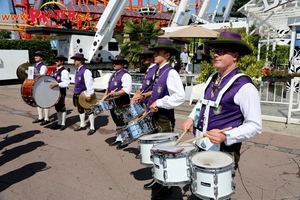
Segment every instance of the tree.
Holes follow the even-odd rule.
[[[11,32],[9,31],[3,30],[1,31],[0,32],[0,39],[10,39],[11,37]]]
[[[123,35],[125,36],[119,37],[116,38],[124,41],[124,43],[120,45],[121,51],[121,55],[124,55],[125,57],[129,62],[131,66],[135,68],[140,65],[139,64],[139,58],[138,53],[142,51],[143,46],[148,46],[151,44],[151,40],[154,40],[158,38],[158,36],[163,34],[163,31],[159,28],[159,24],[157,21],[153,22],[148,20],[144,17],[140,22],[135,24],[132,20],[128,20],[125,25],[124,28]]]
[[[242,13],[238,12],[239,7],[240,8],[248,2],[250,0],[235,0],[235,2],[234,3],[231,11],[230,14],[231,17],[245,17]]]

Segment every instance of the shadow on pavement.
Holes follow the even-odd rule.
[[[12,125],[10,126],[4,127],[0,127],[0,134],[5,134],[15,130],[16,129],[22,126],[16,125]]]
[[[36,173],[42,171],[46,170],[49,168],[45,169],[45,168],[47,164],[44,162],[35,162],[26,165],[20,168],[9,172],[0,176],[0,192],[4,191],[5,190],[14,184],[15,184],[24,180],[32,176]]]
[[[17,143],[32,137],[37,134],[41,133],[41,131],[39,130],[31,130],[33,131],[28,131],[21,133],[8,137],[8,136],[4,138],[4,140],[0,142],[0,150],[4,149],[3,148],[15,143]]]
[[[133,175],[133,177],[137,180],[149,180],[149,183],[152,179],[152,173],[151,168],[153,167],[144,167],[146,168],[142,168],[135,171],[133,171],[129,174]]]
[[[4,164],[17,158],[23,154],[29,153],[30,152],[40,147],[45,145],[45,143],[41,141],[37,141],[35,142],[31,142],[24,145],[21,145],[13,148],[9,150],[5,150],[5,151],[1,153],[3,154],[0,158],[0,166],[2,166]]]
[[[130,148],[126,148],[122,151],[126,151],[130,153],[135,155],[135,156],[139,155],[140,151],[136,148],[128,147]]]

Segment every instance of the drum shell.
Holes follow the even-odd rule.
[[[140,137],[144,135],[152,133],[155,131],[155,127],[152,124],[150,119],[146,117],[146,118],[140,120],[136,122],[133,122],[129,124],[121,130],[116,132],[117,136],[120,136],[122,144],[128,144],[136,140]]]
[[[155,134],[150,135],[154,137],[151,138],[154,138],[153,140],[150,140],[149,135],[140,137],[138,141],[139,145],[138,144],[140,151],[140,163],[146,165],[153,165],[153,162],[151,158],[152,157],[150,149],[155,145],[169,142],[174,141],[176,141],[179,135],[179,133],[157,133]],[[165,136],[164,139],[155,139],[155,138],[159,138],[156,136],[162,136],[162,134],[166,135]],[[168,135],[170,136],[167,136]]]
[[[144,113],[145,109],[140,103],[134,103],[136,104],[131,104],[126,107],[121,109],[117,109],[117,114],[121,120],[125,123],[127,123],[140,117]]]
[[[193,161],[195,157],[201,157],[205,151],[194,154],[191,158],[190,164],[192,173],[192,182],[191,186],[193,194],[199,198],[204,199],[228,199],[234,193],[235,189],[235,184],[232,176],[234,172],[234,163],[232,158],[232,163],[224,165],[225,166],[220,167],[206,166],[208,167],[200,166]],[[222,156],[230,156],[224,153],[220,152],[214,152],[215,154],[214,159],[218,159]]]
[[[22,83],[21,90],[21,96],[24,102],[33,107],[37,107],[35,100],[33,98],[33,85],[35,84],[35,80],[39,77],[36,77],[36,78],[32,80],[28,79],[27,79]]]
[[[190,167],[189,160],[192,154],[196,153],[196,147],[191,143],[186,143],[184,152],[183,152],[176,154],[163,154],[155,152],[153,152],[153,176],[156,182],[161,183],[159,184],[170,186],[174,186],[182,184],[186,184],[190,183],[191,179],[191,171]],[[175,142],[168,142],[161,145],[165,145],[170,144],[174,146]]]
[[[92,111],[95,116],[99,115],[104,112],[112,109],[116,107],[115,106],[114,100],[109,100],[107,101],[99,102],[96,104],[92,106]]]

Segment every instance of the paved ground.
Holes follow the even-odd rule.
[[[20,85],[0,86],[0,148],[1,152],[0,161],[0,200],[7,200],[94,200],[102,200],[106,199],[119,200],[142,200],[150,199],[156,194],[158,190],[148,191],[142,189],[143,184],[147,183],[152,179],[151,168],[141,164],[135,157],[138,153],[137,142],[133,142],[126,149],[118,150],[114,147],[109,147],[108,143],[113,141],[115,128],[108,112],[104,113],[96,118],[96,124],[97,132],[91,136],[86,135],[86,131],[76,132],[72,131],[78,124],[79,118],[73,106],[69,94],[67,100],[68,115],[67,120],[68,128],[64,131],[55,131],[50,129],[53,124],[42,126],[30,123],[38,116],[36,109],[25,104],[21,98]],[[271,200],[288,199],[293,200],[300,199],[300,140],[299,125],[289,125],[267,121],[263,121],[263,134],[243,143],[241,161],[235,177],[236,189],[232,199],[245,200]],[[174,187],[173,193],[167,200],[196,199],[190,189],[190,184]],[[180,127],[192,107],[186,103],[175,111],[177,120],[176,131],[182,133]],[[51,119],[55,123],[56,117],[53,107],[51,110]],[[192,138],[192,134],[187,134],[184,139]],[[67,90],[70,95],[72,90]],[[100,98],[102,93],[97,93]]]

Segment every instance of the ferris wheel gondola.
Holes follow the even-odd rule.
[[[143,7],[142,7],[138,9],[138,12],[143,16],[152,16],[156,15],[158,11],[157,7],[147,6]]]

